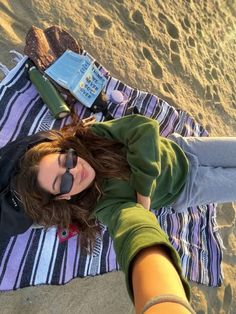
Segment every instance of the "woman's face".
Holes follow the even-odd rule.
[[[60,187],[62,176],[66,172],[65,163],[66,154],[53,153],[45,156],[42,158],[39,164],[38,180],[39,184],[42,188],[50,193],[55,195],[60,193]],[[75,167],[69,170],[74,179],[72,187],[70,191],[66,194],[58,196],[58,199],[69,199],[71,195],[75,195],[85,190],[93,181],[95,177],[95,170],[83,159],[77,156],[77,163]]]

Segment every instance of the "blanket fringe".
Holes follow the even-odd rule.
[[[15,50],[10,50],[9,52],[13,55],[12,58],[12,62],[13,60],[16,64],[20,62],[24,57],[22,54]],[[2,71],[5,77],[6,76],[7,76],[10,71],[10,70],[7,66],[2,63],[0,63],[0,71]]]
[[[7,68],[7,66],[1,63],[0,64],[0,71],[2,71],[5,76],[11,71]]]
[[[23,59],[24,57],[22,54],[15,50],[10,50],[10,53],[14,55],[15,53],[15,57],[12,59],[17,63]]]

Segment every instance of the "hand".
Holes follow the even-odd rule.
[[[149,196],[147,197],[142,195],[137,192],[137,203],[141,204],[145,209],[150,210],[151,200]]]
[[[96,123],[96,117],[93,115],[87,118],[83,119],[82,120],[82,125],[85,127],[92,125],[95,121]]]

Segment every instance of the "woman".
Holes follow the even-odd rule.
[[[236,159],[228,154],[236,152],[236,139],[184,139],[176,134],[169,139],[159,136],[159,126],[157,121],[138,115],[131,115],[116,120],[84,126],[75,123],[60,131],[47,131],[47,140],[35,145],[26,152],[20,162],[20,167],[14,183],[28,215],[34,222],[49,226],[56,225],[67,228],[71,224],[77,225],[80,232],[82,245],[86,248],[92,243],[100,229],[98,220],[107,225],[114,242],[118,262],[125,273],[128,292],[135,305],[138,314],[148,301],[150,308],[144,313],[155,313],[156,309],[162,313],[167,313],[172,310],[176,313],[191,313],[187,301],[190,297],[189,285],[182,276],[179,256],[169,242],[167,237],[158,224],[155,217],[149,210],[171,204],[175,210],[181,210],[191,206],[219,201],[223,202],[235,200],[236,192]],[[195,184],[195,179],[203,181],[203,189]],[[221,154],[222,147],[229,150],[226,156]],[[151,298],[159,295],[162,297],[152,302]],[[218,182],[220,177],[216,192],[213,185]],[[207,183],[207,175],[211,181]]]

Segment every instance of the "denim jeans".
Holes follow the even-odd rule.
[[[180,212],[191,206],[204,205],[212,203],[223,203],[236,201],[236,137],[183,137],[176,133],[170,135],[169,139],[177,143],[185,153],[189,161],[189,173],[187,177],[186,183],[181,193],[175,202],[171,205],[175,211]]]

